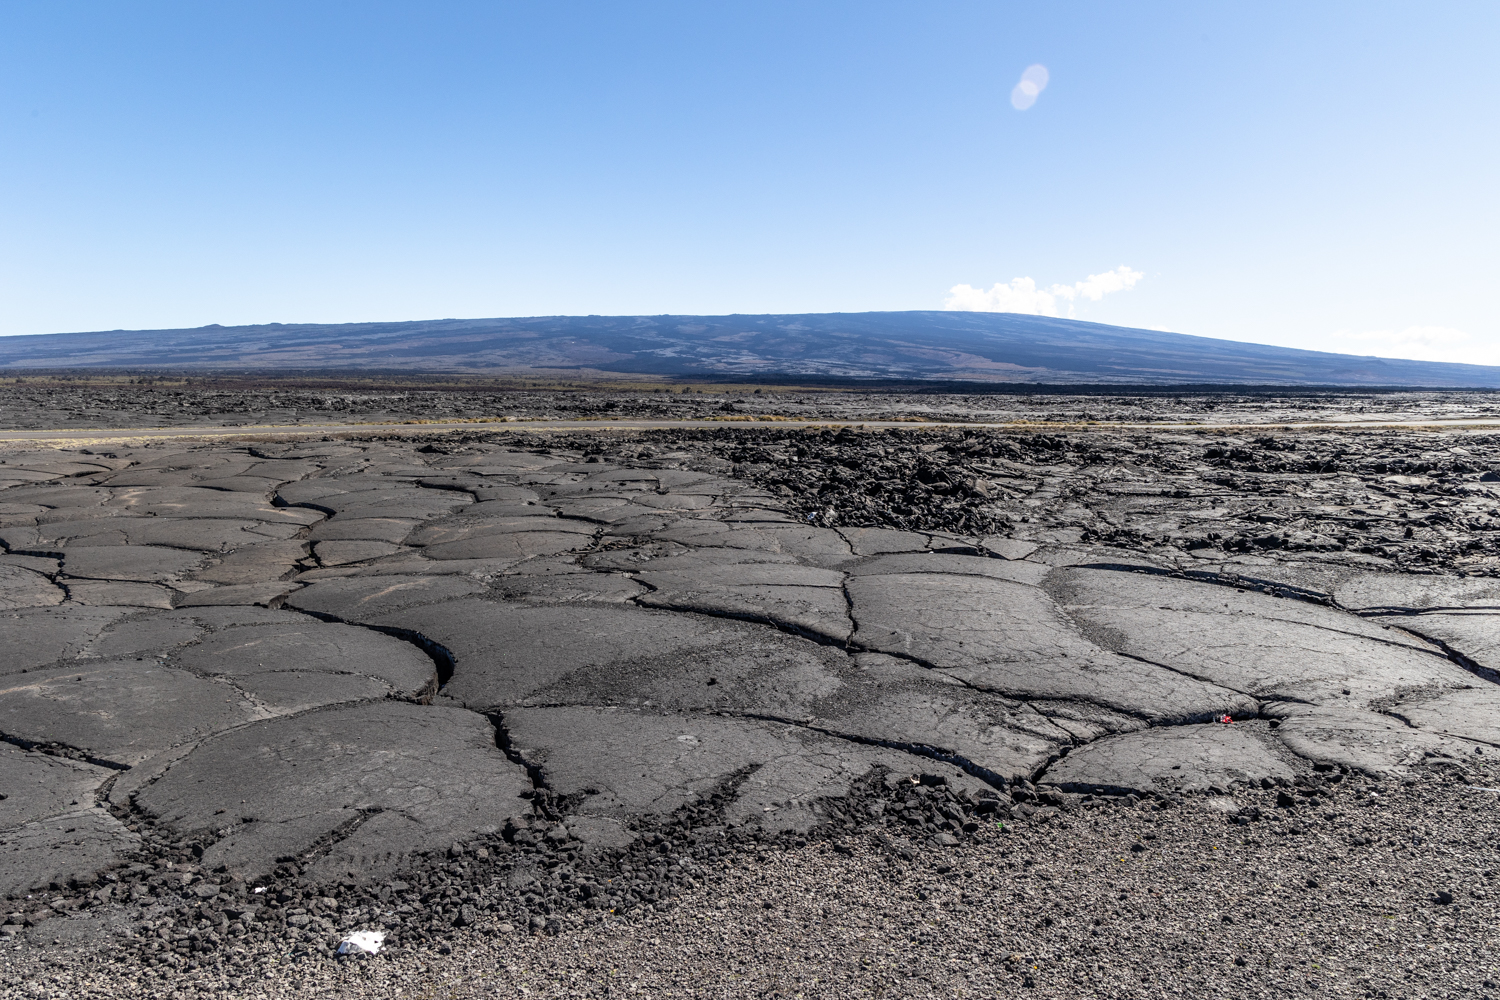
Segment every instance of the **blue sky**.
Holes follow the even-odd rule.
[[[0,3],[0,333],[504,315],[833,311],[967,307],[1039,310],[1104,322],[1344,352],[1500,363],[1500,186],[1495,179],[1500,145],[1500,5],[1341,3],[646,3],[76,3]],[[1023,111],[1011,99],[1028,66],[1046,66],[1046,85]]]

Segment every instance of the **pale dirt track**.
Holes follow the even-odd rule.
[[[302,437],[332,435],[368,435],[453,433],[457,432],[616,431],[767,428],[780,430],[822,428],[958,430],[1005,429],[1033,431],[1128,430],[1182,431],[1196,430],[1231,431],[1258,430],[1358,430],[1391,429],[1470,430],[1500,428],[1500,418],[1448,419],[1234,423],[1153,422],[1149,423],[1098,422],[1088,423],[888,421],[822,419],[814,420],[558,420],[347,423],[139,428],[90,428],[0,431],[0,444],[67,445],[124,444],[154,440],[185,439],[230,440],[251,437]]]

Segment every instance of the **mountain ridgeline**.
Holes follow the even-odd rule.
[[[1500,388],[1500,367],[1364,357],[1242,343],[1195,336],[1028,315],[937,311],[708,316],[539,317],[338,324],[292,324],[0,337],[0,368],[15,370],[99,369],[217,373],[342,371],[367,373],[648,375],[687,378],[932,379],[1041,384],[1221,384]]]

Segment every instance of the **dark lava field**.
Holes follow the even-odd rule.
[[[909,383],[882,389],[851,384],[761,385],[640,379],[622,382],[423,377],[303,378],[271,377],[19,375],[0,373],[0,430],[85,428],[200,427],[509,419],[681,419],[894,420],[959,422],[1118,423],[1190,422],[1207,425],[1352,420],[1500,419],[1500,391],[1373,390],[1354,392],[1290,388],[1258,391],[1193,388],[1123,390],[1109,385],[1064,391],[1027,386],[970,391],[954,381],[925,387]]]
[[[705,410],[891,419],[934,407],[1033,423],[1004,428],[735,427],[545,433],[519,426],[310,435],[258,432],[236,440],[7,445],[0,460],[0,885],[0,980],[7,996],[1465,996],[1498,996],[1496,812],[1500,772],[1500,435],[1481,429],[1211,427],[1208,422],[1483,415],[1490,395],[974,397],[737,390],[698,393],[516,391],[459,413],[449,389],[357,412],[367,420],[586,414],[586,407],[688,406]],[[217,389],[128,383],[110,400],[58,385],[13,388],[8,419],[18,426],[154,427],[172,398],[186,429],[232,411]],[[255,424],[299,422],[312,389],[240,389]],[[360,930],[384,935],[377,955],[338,952]]]

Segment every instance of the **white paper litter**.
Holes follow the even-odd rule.
[[[263,893],[267,891],[267,887],[257,887],[253,889],[254,894],[258,894]]]
[[[357,931],[346,936],[337,948],[337,954],[348,954],[357,949],[372,955],[378,953],[383,944],[386,934],[382,931]]]

